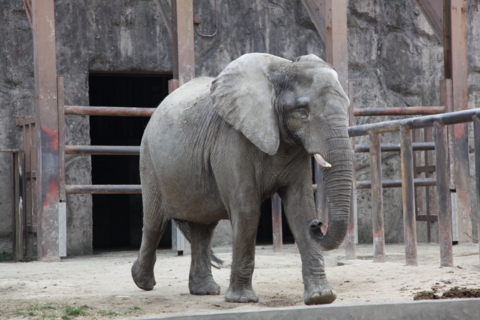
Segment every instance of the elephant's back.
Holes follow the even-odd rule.
[[[210,96],[210,88],[213,78],[197,78],[187,83],[168,96],[159,106],[150,120],[143,137],[140,157],[151,157],[154,168],[150,168],[156,176],[160,192],[163,196],[162,206],[175,218],[189,220],[184,214],[196,211],[196,217],[201,221],[203,216],[215,219],[224,215],[224,207],[219,198],[214,195],[219,193],[210,170],[210,155],[214,147],[218,129],[224,122],[215,111]]]
[[[192,80],[183,85],[167,96],[157,108],[151,118],[150,122],[162,122],[164,119],[171,123],[175,123],[181,121],[183,117],[182,116],[186,110],[196,105],[200,100],[204,99],[210,95],[210,88],[211,84],[214,79],[209,77],[200,77]]]

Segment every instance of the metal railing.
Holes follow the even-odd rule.
[[[394,185],[402,187],[402,198],[404,222],[404,236],[407,265],[418,265],[417,254],[415,215],[415,196],[414,185],[436,185],[437,204],[437,214],[439,225],[439,235],[441,266],[453,266],[451,202],[449,185],[450,169],[448,158],[448,140],[445,126],[474,121],[475,143],[475,162],[476,168],[480,168],[480,109],[471,109],[469,110],[405,119],[381,122],[350,127],[348,130],[350,137],[369,136],[370,140],[369,150],[371,161],[372,217],[372,221],[383,221],[383,198],[382,191],[385,181],[381,182],[381,153],[380,134],[400,131],[401,135],[400,151],[402,180],[391,183],[386,183],[386,187]],[[414,179],[412,130],[433,127],[434,135],[435,162],[436,168],[435,180],[429,179]],[[384,256],[384,243],[383,238],[374,236],[374,257]],[[476,170],[476,186],[477,196],[480,200],[480,170]],[[357,188],[362,188],[365,182],[358,181]],[[423,147],[431,149],[432,145],[424,145]],[[365,150],[366,146],[360,149]]]

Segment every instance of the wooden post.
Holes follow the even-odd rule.
[[[439,226],[439,238],[441,261],[441,266],[446,267],[453,267],[452,236],[451,202],[449,186],[449,172],[447,135],[445,126],[435,123],[434,128],[436,160],[436,165],[437,211]]]
[[[444,71],[445,79],[452,79],[452,97],[453,111],[459,111],[468,109],[467,57],[466,32],[466,0],[445,0],[444,3]],[[470,182],[468,142],[468,125],[464,123],[454,125],[453,142],[453,152],[455,187],[457,200],[456,205],[458,215],[459,243],[472,242],[472,236]]]
[[[272,205],[272,219],[273,241],[273,246],[274,252],[281,252],[283,244],[282,223],[282,206],[280,196],[276,193],[271,197]]]
[[[54,0],[32,0],[32,23],[34,54],[35,91],[35,119],[37,132],[38,144],[36,196],[37,208],[37,251],[39,260],[59,260],[59,167],[58,134],[57,91],[56,50]]]
[[[374,248],[374,262],[385,262],[385,251],[384,228],[384,217],[383,194],[382,181],[381,160],[380,135],[369,131],[370,143],[370,161],[371,183],[372,211],[373,244]]]
[[[415,200],[413,156],[412,143],[412,134],[411,130],[402,127],[400,131],[401,137],[401,158],[402,192],[403,215],[404,229],[405,254],[406,256],[406,265],[418,265],[417,256],[416,222],[415,215]]]

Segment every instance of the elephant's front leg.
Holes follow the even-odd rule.
[[[233,230],[233,251],[231,271],[230,285],[225,294],[225,301],[230,302],[244,303],[251,302],[258,302],[258,297],[252,287],[252,277],[254,269],[255,260],[255,246],[258,221],[260,215],[259,204],[257,208],[249,210],[247,209],[237,212],[231,214],[231,219]]]
[[[304,285],[304,303],[308,305],[317,304],[325,304],[332,303],[336,298],[336,293],[329,284],[326,277],[323,254],[316,243],[314,236],[321,236],[320,230],[321,222],[316,219],[316,212],[311,189],[311,184],[306,187],[302,186],[284,188],[279,191],[285,209],[285,213],[290,227],[300,252],[302,261],[302,273]],[[311,228],[315,228],[315,232],[312,232]]]

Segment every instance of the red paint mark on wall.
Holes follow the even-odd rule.
[[[58,132],[54,130],[46,128],[42,126],[42,129],[51,140],[50,144],[50,148],[55,151],[59,150],[58,149]]]
[[[454,136],[455,138],[459,138],[463,136],[465,132],[465,124],[461,123],[463,124],[456,124],[454,127]]]
[[[48,188],[45,201],[44,200],[43,207],[47,207],[52,200],[52,199],[56,199],[59,192],[59,187],[55,180],[51,180],[48,184]]]
[[[383,238],[383,231],[382,229],[378,229],[380,230],[373,231],[373,238],[376,239]]]

